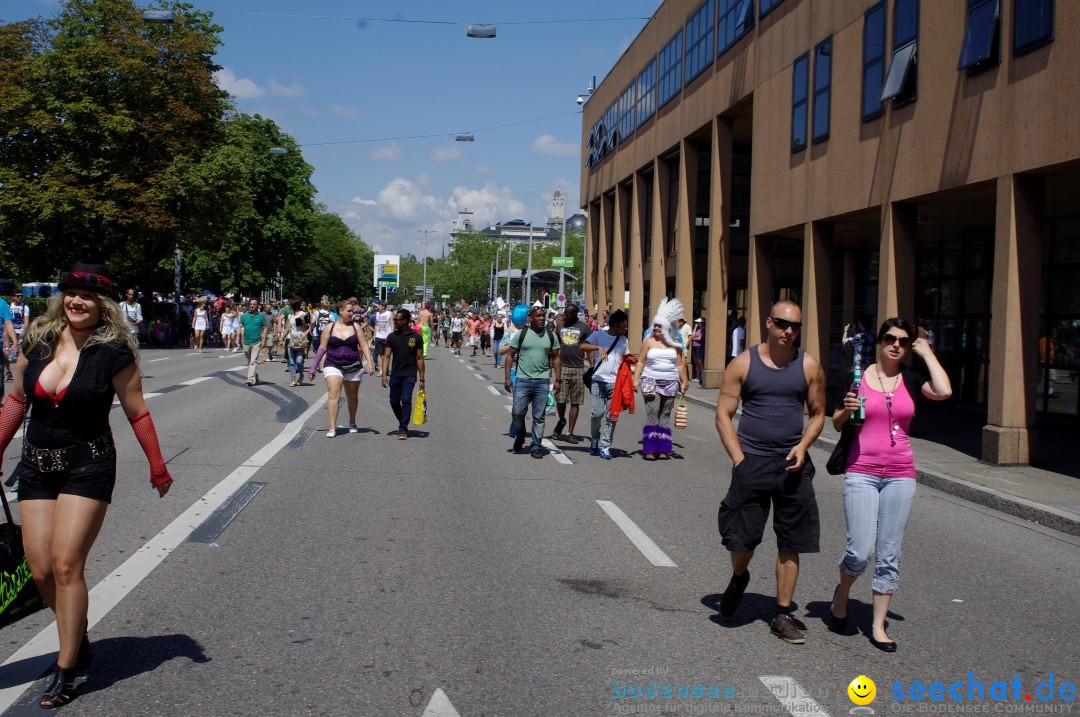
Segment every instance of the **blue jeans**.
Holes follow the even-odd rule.
[[[540,449],[544,432],[547,397],[549,389],[549,379],[544,378],[534,379],[524,378],[518,375],[513,388],[513,406],[512,415],[516,432],[519,439],[525,435],[525,415],[530,406],[532,411],[531,449]]]
[[[499,350],[502,343],[503,343],[503,339],[492,339],[493,354],[495,361],[495,368],[501,367],[501,358],[499,354]]]
[[[298,373],[302,378],[304,366],[304,351],[300,349],[296,349],[291,346],[287,346],[287,358],[291,379],[296,380]]]
[[[390,377],[389,382],[389,399],[391,407],[399,423],[399,430],[406,430],[411,420],[413,389],[418,378],[414,376],[406,377]]]
[[[591,440],[598,440],[600,449],[605,450],[610,448],[616,423],[610,419],[609,409],[613,391],[613,385],[599,380],[594,377],[590,391],[592,396],[591,409]],[[603,431],[601,435],[601,427],[603,427]]]
[[[916,493],[916,481],[911,478],[882,478],[856,473],[846,473],[844,488],[844,503],[847,528],[847,548],[839,562],[840,571],[852,577],[858,577],[865,571],[872,556],[876,563],[871,590],[883,594],[894,594],[897,589],[904,534]]]

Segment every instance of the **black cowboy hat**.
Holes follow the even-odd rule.
[[[111,294],[114,288],[105,264],[91,264],[80,262],[76,262],[69,272],[65,273],[58,287],[61,292],[71,290],[90,290],[102,294]]]

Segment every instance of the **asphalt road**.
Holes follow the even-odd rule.
[[[646,464],[638,453],[643,409],[619,422],[611,462],[588,456],[585,442],[540,460],[510,453],[508,398],[489,358],[472,360],[433,346],[428,365],[429,421],[404,442],[386,435],[397,427],[378,379],[364,379],[358,421],[362,432],[328,439],[323,383],[291,390],[282,363],[263,365],[259,387],[246,388],[239,355],[155,350],[142,355],[149,402],[176,485],[163,501],[149,487],[146,461],[121,415],[114,415],[120,473],[112,507],[87,569],[95,614],[95,663],[65,715],[446,715],[759,714],[845,713],[852,708],[846,685],[861,673],[877,682],[876,713],[956,706],[952,703],[893,702],[891,684],[975,679],[984,682],[1022,680],[1021,704],[1042,680],[1078,682],[1080,658],[1073,613],[1080,576],[1080,541],[922,487],[907,531],[901,585],[889,623],[899,652],[886,656],[869,645],[869,576],[855,584],[848,635],[833,635],[823,624],[845,538],[840,481],[821,470],[815,481],[821,510],[822,553],[804,556],[796,598],[807,644],[791,646],[770,635],[775,540],[769,530],[751,567],[752,581],[737,617],[723,622],[714,608],[731,570],[716,530],[716,510],[729,482],[730,463],[717,439],[709,411],[691,404],[688,429],[676,432],[676,459]],[[0,706],[9,714],[33,714],[42,685],[19,687],[55,658],[27,656],[52,631],[50,614],[40,612],[0,633]],[[237,489],[255,494],[218,536],[192,543],[188,534]],[[702,699],[649,698],[651,681],[706,688]],[[652,563],[608,513],[621,511],[659,550]],[[15,465],[13,447],[2,464],[6,473]],[[631,700],[635,684],[644,686],[646,697]],[[577,433],[588,432],[587,404]]]

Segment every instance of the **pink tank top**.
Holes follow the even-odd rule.
[[[860,386],[859,395],[865,397],[865,423],[856,432],[851,444],[846,471],[878,477],[899,478],[916,478],[914,460],[908,432],[915,410],[915,403],[901,379],[890,401],[885,394],[874,389],[864,380]],[[889,406],[891,401],[891,419]]]

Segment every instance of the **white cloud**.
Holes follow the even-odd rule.
[[[358,196],[352,199],[350,203],[357,204],[363,206],[377,206],[378,202],[373,199],[365,199]]]
[[[243,99],[257,98],[263,96],[266,90],[251,79],[237,77],[234,71],[227,67],[221,69],[214,73],[214,80],[220,88],[235,97]]]
[[[523,202],[513,197],[509,187],[499,186],[489,180],[480,189],[471,189],[460,185],[453,189],[451,198],[446,203],[455,216],[460,209],[467,209],[473,212],[474,223],[481,226],[490,223],[525,217],[526,208]]]
[[[475,176],[482,176],[487,175],[490,171],[488,167],[484,166],[479,166],[474,169],[473,174]]]
[[[333,115],[343,118],[353,118],[358,116],[359,112],[356,108],[351,106],[345,107],[335,104],[331,106],[330,111]]]
[[[276,80],[271,79],[269,85],[269,90],[271,94],[279,96],[292,98],[305,97],[308,95],[308,91],[301,83],[297,82],[287,86],[279,84]]]
[[[378,194],[378,200],[381,206],[388,211],[392,217],[399,220],[414,221],[421,221],[429,218],[430,214],[438,209],[440,203],[438,199],[431,195],[425,194],[418,185],[409,180],[398,177],[387,184]]]
[[[396,162],[400,161],[404,159],[404,154],[400,146],[396,141],[389,144],[375,149],[369,152],[369,158],[381,161]]]
[[[447,163],[462,160],[465,156],[465,152],[461,147],[454,145],[436,147],[431,154],[431,161],[435,163]]]
[[[548,134],[542,134],[533,141],[530,151],[534,154],[555,156],[576,157],[580,151],[580,147],[576,144],[572,143],[560,142],[552,135]]]
[[[354,211],[350,210],[339,215],[344,219],[359,219],[360,217],[358,213]]]

